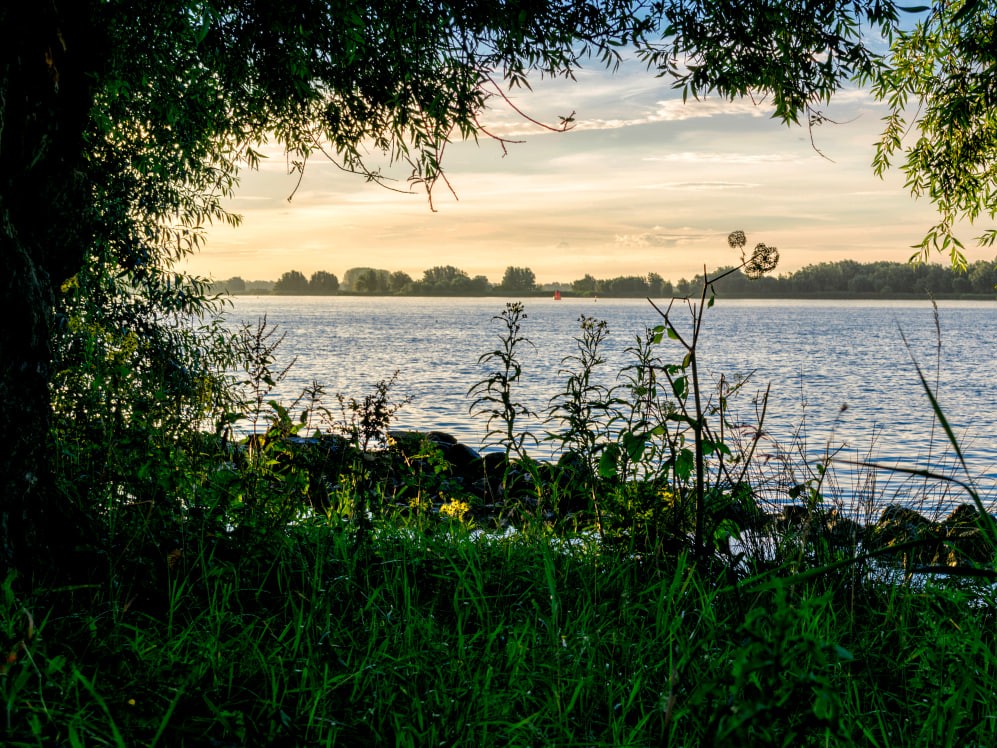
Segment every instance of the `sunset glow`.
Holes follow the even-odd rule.
[[[864,90],[844,91],[825,113],[838,124],[787,127],[773,118],[766,102],[707,100],[682,103],[681,95],[634,64],[613,75],[599,71],[584,71],[576,81],[540,81],[531,92],[516,92],[515,104],[537,120],[553,123],[575,111],[575,127],[567,133],[550,133],[526,121],[500,102],[483,117],[488,131],[511,140],[504,155],[500,143],[483,136],[479,143],[452,143],[444,164],[457,199],[440,183],[434,192],[434,213],[423,191],[402,195],[343,172],[319,155],[309,161],[300,185],[276,147],[258,172],[246,172],[230,209],[245,217],[241,228],[211,227],[206,248],[188,261],[191,271],[214,278],[275,279],[286,270],[343,272],[353,266],[368,266],[404,271],[418,278],[426,267],[449,264],[497,282],[508,265],[531,266],[540,282],[569,282],[587,273],[600,277],[656,272],[673,281],[735,260],[724,239],[731,229],[744,229],[750,242],[762,241],[781,249],[779,272],[790,272],[809,264],[840,259],[905,261],[936,217],[929,202],[911,198],[898,171],[879,180],[870,167],[883,111]],[[993,255],[969,245],[970,261]],[[403,170],[396,186],[406,188]]]

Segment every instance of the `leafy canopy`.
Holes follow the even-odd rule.
[[[965,269],[967,264],[962,251],[964,244],[954,233],[960,221],[993,220],[997,214],[997,48],[994,41],[997,30],[997,13],[992,3],[969,0],[937,4],[913,29],[896,34],[891,50],[890,63],[872,78],[877,98],[888,103],[889,111],[873,165],[880,174],[898,159],[906,176],[906,184],[914,196],[927,196],[938,208],[940,221],[927,232],[913,259],[926,258],[932,249],[949,252],[953,265]],[[992,246],[997,238],[995,229],[989,228],[977,239],[981,245]]]
[[[929,198],[939,211],[939,222],[928,230],[912,260],[926,259],[932,250],[948,251],[954,266],[965,269],[964,245],[955,233],[961,224],[997,216],[997,125],[995,85],[997,78],[997,47],[993,42],[997,15],[993,3],[977,0],[938,1],[929,5],[905,5],[885,0],[661,0],[650,5],[660,37],[642,36],[637,51],[653,70],[682,90],[683,96],[771,97],[775,116],[788,124],[818,125],[828,121],[823,110],[836,92],[846,85],[870,86],[875,98],[889,107],[872,166],[879,175],[898,161],[913,196]],[[977,237],[980,245],[993,245],[997,236],[992,227]]]

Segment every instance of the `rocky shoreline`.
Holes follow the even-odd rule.
[[[567,454],[555,463],[509,460],[502,452],[480,452],[441,431],[390,431],[385,448],[361,452],[346,439],[338,435],[261,437],[280,442],[280,459],[308,472],[308,500],[317,511],[328,511],[343,475],[357,475],[365,488],[393,501],[401,512],[419,504],[423,511],[437,512],[455,499],[466,499],[466,519],[484,528],[514,525],[529,513],[554,523],[582,517],[591,512],[592,489],[600,484],[591,467]],[[983,528],[994,521],[993,515],[982,516],[974,504],[962,503],[943,518],[933,518],[900,503],[886,504],[875,519],[865,524],[823,505],[808,506],[788,498],[785,503],[760,502],[749,494],[716,508],[711,521],[733,523],[736,532],[791,541],[803,547],[816,544],[833,549],[854,549],[856,555],[869,554],[897,561],[911,573],[953,573],[997,577],[991,570],[976,568],[993,562],[993,544]],[[666,510],[676,515],[664,519],[680,534],[689,517],[674,509],[674,496]]]

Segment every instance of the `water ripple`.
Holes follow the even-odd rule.
[[[997,306],[981,302],[940,302],[941,349],[938,345],[934,316],[929,302],[778,301],[722,300],[708,313],[699,355],[707,377],[752,373],[748,387],[732,404],[734,419],[753,423],[756,410],[751,397],[772,383],[765,430],[774,441],[788,446],[804,425],[808,457],[815,459],[827,447],[844,446],[843,456],[858,460],[872,454],[878,462],[950,470],[955,463],[910,359],[917,358],[953,427],[965,447],[973,474],[987,485],[997,483],[997,457],[991,425],[997,415],[997,394],[991,375],[997,329]],[[503,300],[333,297],[238,297],[228,319],[253,323],[263,314],[286,333],[282,355],[298,360],[278,394],[289,400],[314,379],[330,392],[361,398],[379,381],[399,372],[396,395],[412,397],[411,404],[397,414],[397,428],[447,430],[473,446],[480,446],[485,434],[484,418],[469,415],[467,389],[489,373],[478,357],[497,346],[500,327],[492,318],[503,310]],[[563,383],[562,358],[573,353],[579,314],[607,320],[611,333],[604,351],[608,360],[603,381],[609,382],[628,361],[623,351],[645,328],[661,321],[649,304],[641,300],[527,299],[524,332],[537,347],[522,349],[523,377],[517,396],[534,410],[542,410]],[[673,343],[661,347],[665,360],[679,360],[681,353]],[[846,469],[845,480],[859,480]],[[904,345],[900,331],[906,335],[911,351]],[[684,311],[675,318],[685,323]]]

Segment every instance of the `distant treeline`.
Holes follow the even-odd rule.
[[[334,294],[459,296],[501,295],[539,295],[558,290],[565,296],[595,296],[630,298],[683,296],[699,294],[704,279],[700,274],[690,280],[683,278],[674,283],[655,273],[599,279],[589,275],[569,283],[538,284],[533,271],[526,267],[507,267],[501,283],[493,284],[484,275],[470,276],[461,269],[447,265],[426,269],[421,279],[416,280],[404,272],[362,267],[347,269],[341,283],[335,274],[319,270],[309,278],[297,271],[287,271],[276,281],[245,281],[237,276],[215,284],[216,289],[235,294],[329,295]],[[915,295],[994,295],[997,284],[997,264],[996,260],[975,262],[965,271],[958,271],[947,265],[892,262],[861,263],[848,260],[811,265],[784,276],[749,279],[739,269],[716,283],[716,291],[724,296],[764,298],[801,297],[883,297]],[[726,269],[721,267],[712,277],[720,276]]]

